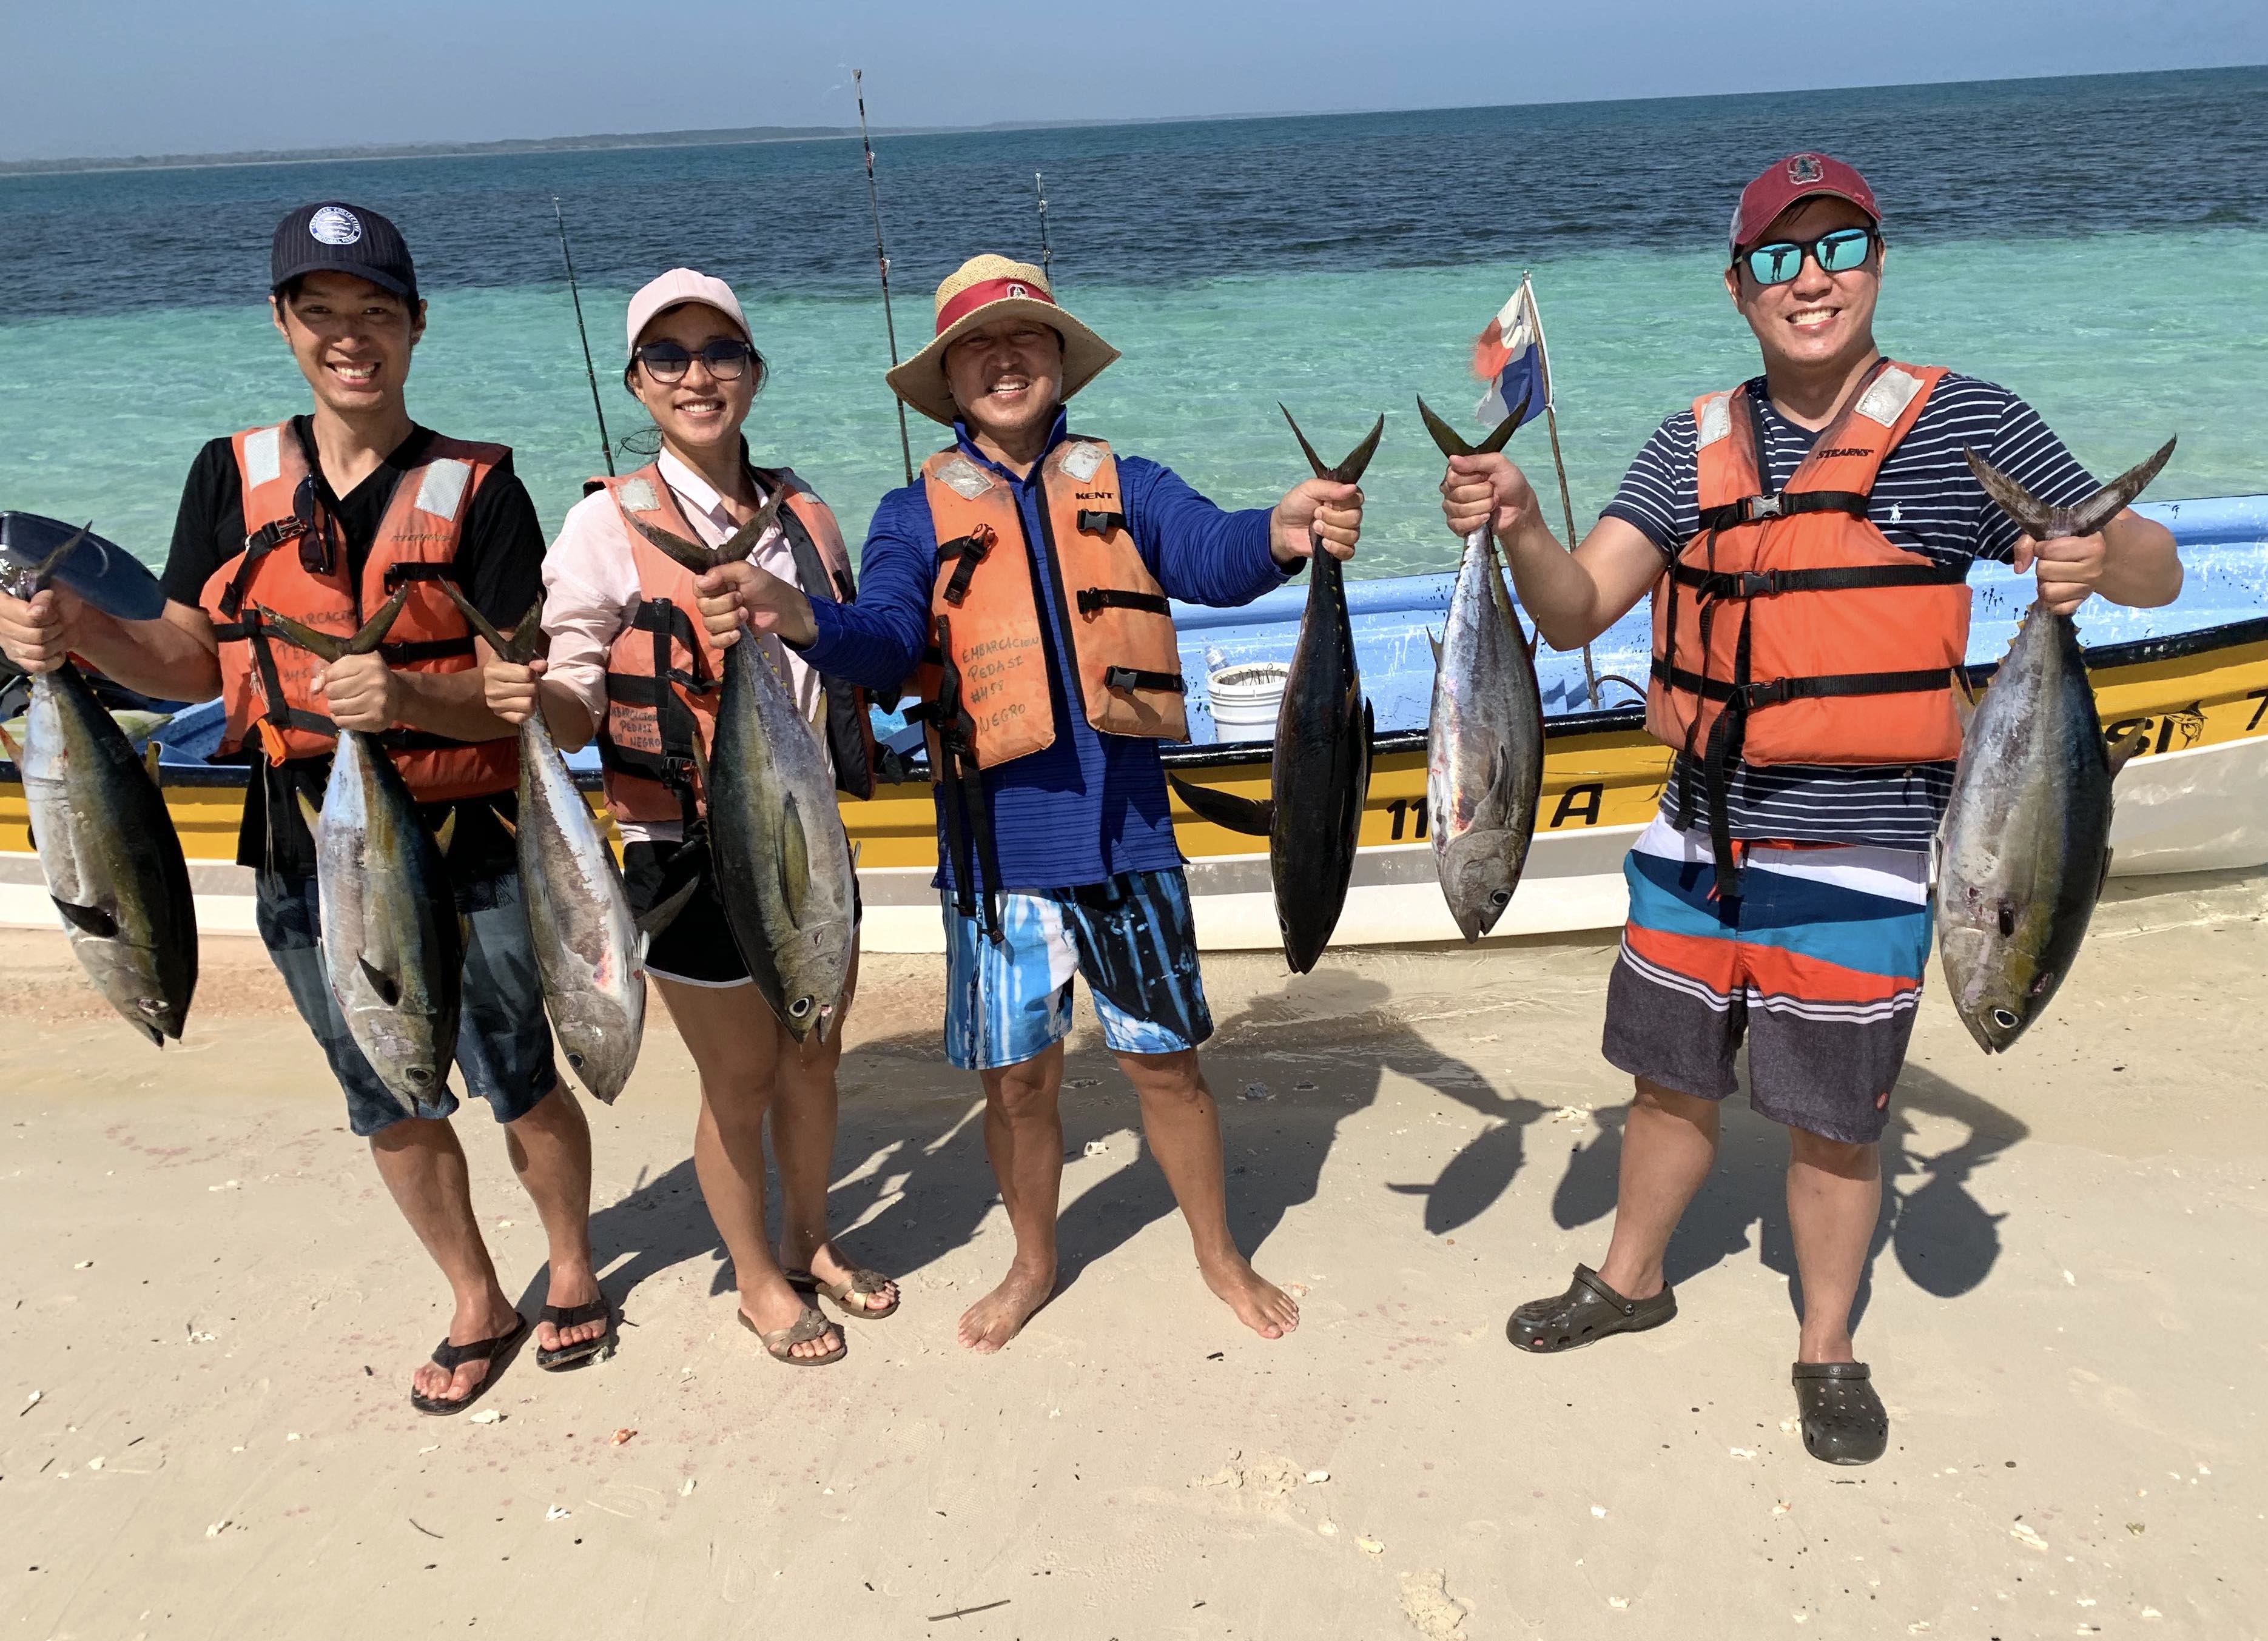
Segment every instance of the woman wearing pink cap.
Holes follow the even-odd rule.
[[[843,542],[832,511],[791,470],[753,467],[740,428],[768,373],[737,299],[724,281],[679,268],[644,285],[629,304],[625,382],[659,430],[659,454],[636,473],[601,480],[569,514],[544,565],[547,660],[487,668],[487,698],[498,717],[520,723],[540,702],[555,740],[570,751],[597,739],[609,806],[623,838],[625,879],[636,913],[689,894],[650,947],[646,965],[699,1069],[703,1099],[694,1144],[696,1174],[736,1273],[740,1320],[777,1359],[800,1367],[839,1361],[847,1343],[814,1304],[822,1291],[850,1318],[880,1319],[897,1308],[896,1284],[843,1260],[827,1234],[841,1031],[801,1045],[758,999],[711,879],[698,767],[708,752],[724,656],[697,618],[693,574],[649,542],[639,525],[714,548],[732,538],[781,489],[785,502],[748,556],[774,575],[847,600],[853,592]],[[873,789],[865,696],[846,684],[828,684],[797,653],[768,638],[773,665],[813,717],[826,703],[821,732],[841,787],[863,798]],[[765,1238],[763,1133],[767,1114],[785,1199],[782,1242],[776,1255]]]

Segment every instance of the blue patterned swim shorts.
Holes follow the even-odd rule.
[[[1004,893],[999,898],[1004,941],[996,946],[985,938],[976,918],[960,916],[949,889],[943,896],[948,980],[944,1045],[950,1063],[964,1071],[997,1069],[1028,1061],[1066,1036],[1071,1027],[1073,978],[1086,977],[1108,1046],[1116,1053],[1163,1054],[1195,1048],[1213,1032],[1201,981],[1190,904],[1184,874],[1176,870],[1123,873],[1102,883],[1061,889]]]

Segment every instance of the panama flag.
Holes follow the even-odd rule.
[[[1494,428],[1525,398],[1528,401],[1522,422],[1534,419],[1551,405],[1551,383],[1541,322],[1528,277],[1525,273],[1517,291],[1475,342],[1472,369],[1476,377],[1491,384],[1476,411],[1483,425]]]

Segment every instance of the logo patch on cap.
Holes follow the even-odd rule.
[[[364,236],[363,225],[353,212],[340,205],[327,205],[315,212],[307,224],[310,236],[317,241],[328,246],[341,247],[358,243]]]
[[[1824,175],[1823,167],[1818,156],[1805,154],[1793,157],[1787,163],[1787,173],[1790,182],[1800,186],[1813,184],[1821,180]]]

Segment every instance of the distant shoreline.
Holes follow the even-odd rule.
[[[740,128],[466,142],[348,145],[332,148],[195,154],[0,160],[0,177],[51,175],[525,155],[600,152],[845,140],[858,137],[858,127],[812,126]],[[1301,114],[1239,114],[1127,120],[1005,121],[974,126],[917,126],[871,128],[875,138],[975,134],[1013,130],[1202,122],[1210,121],[1305,117]]]

